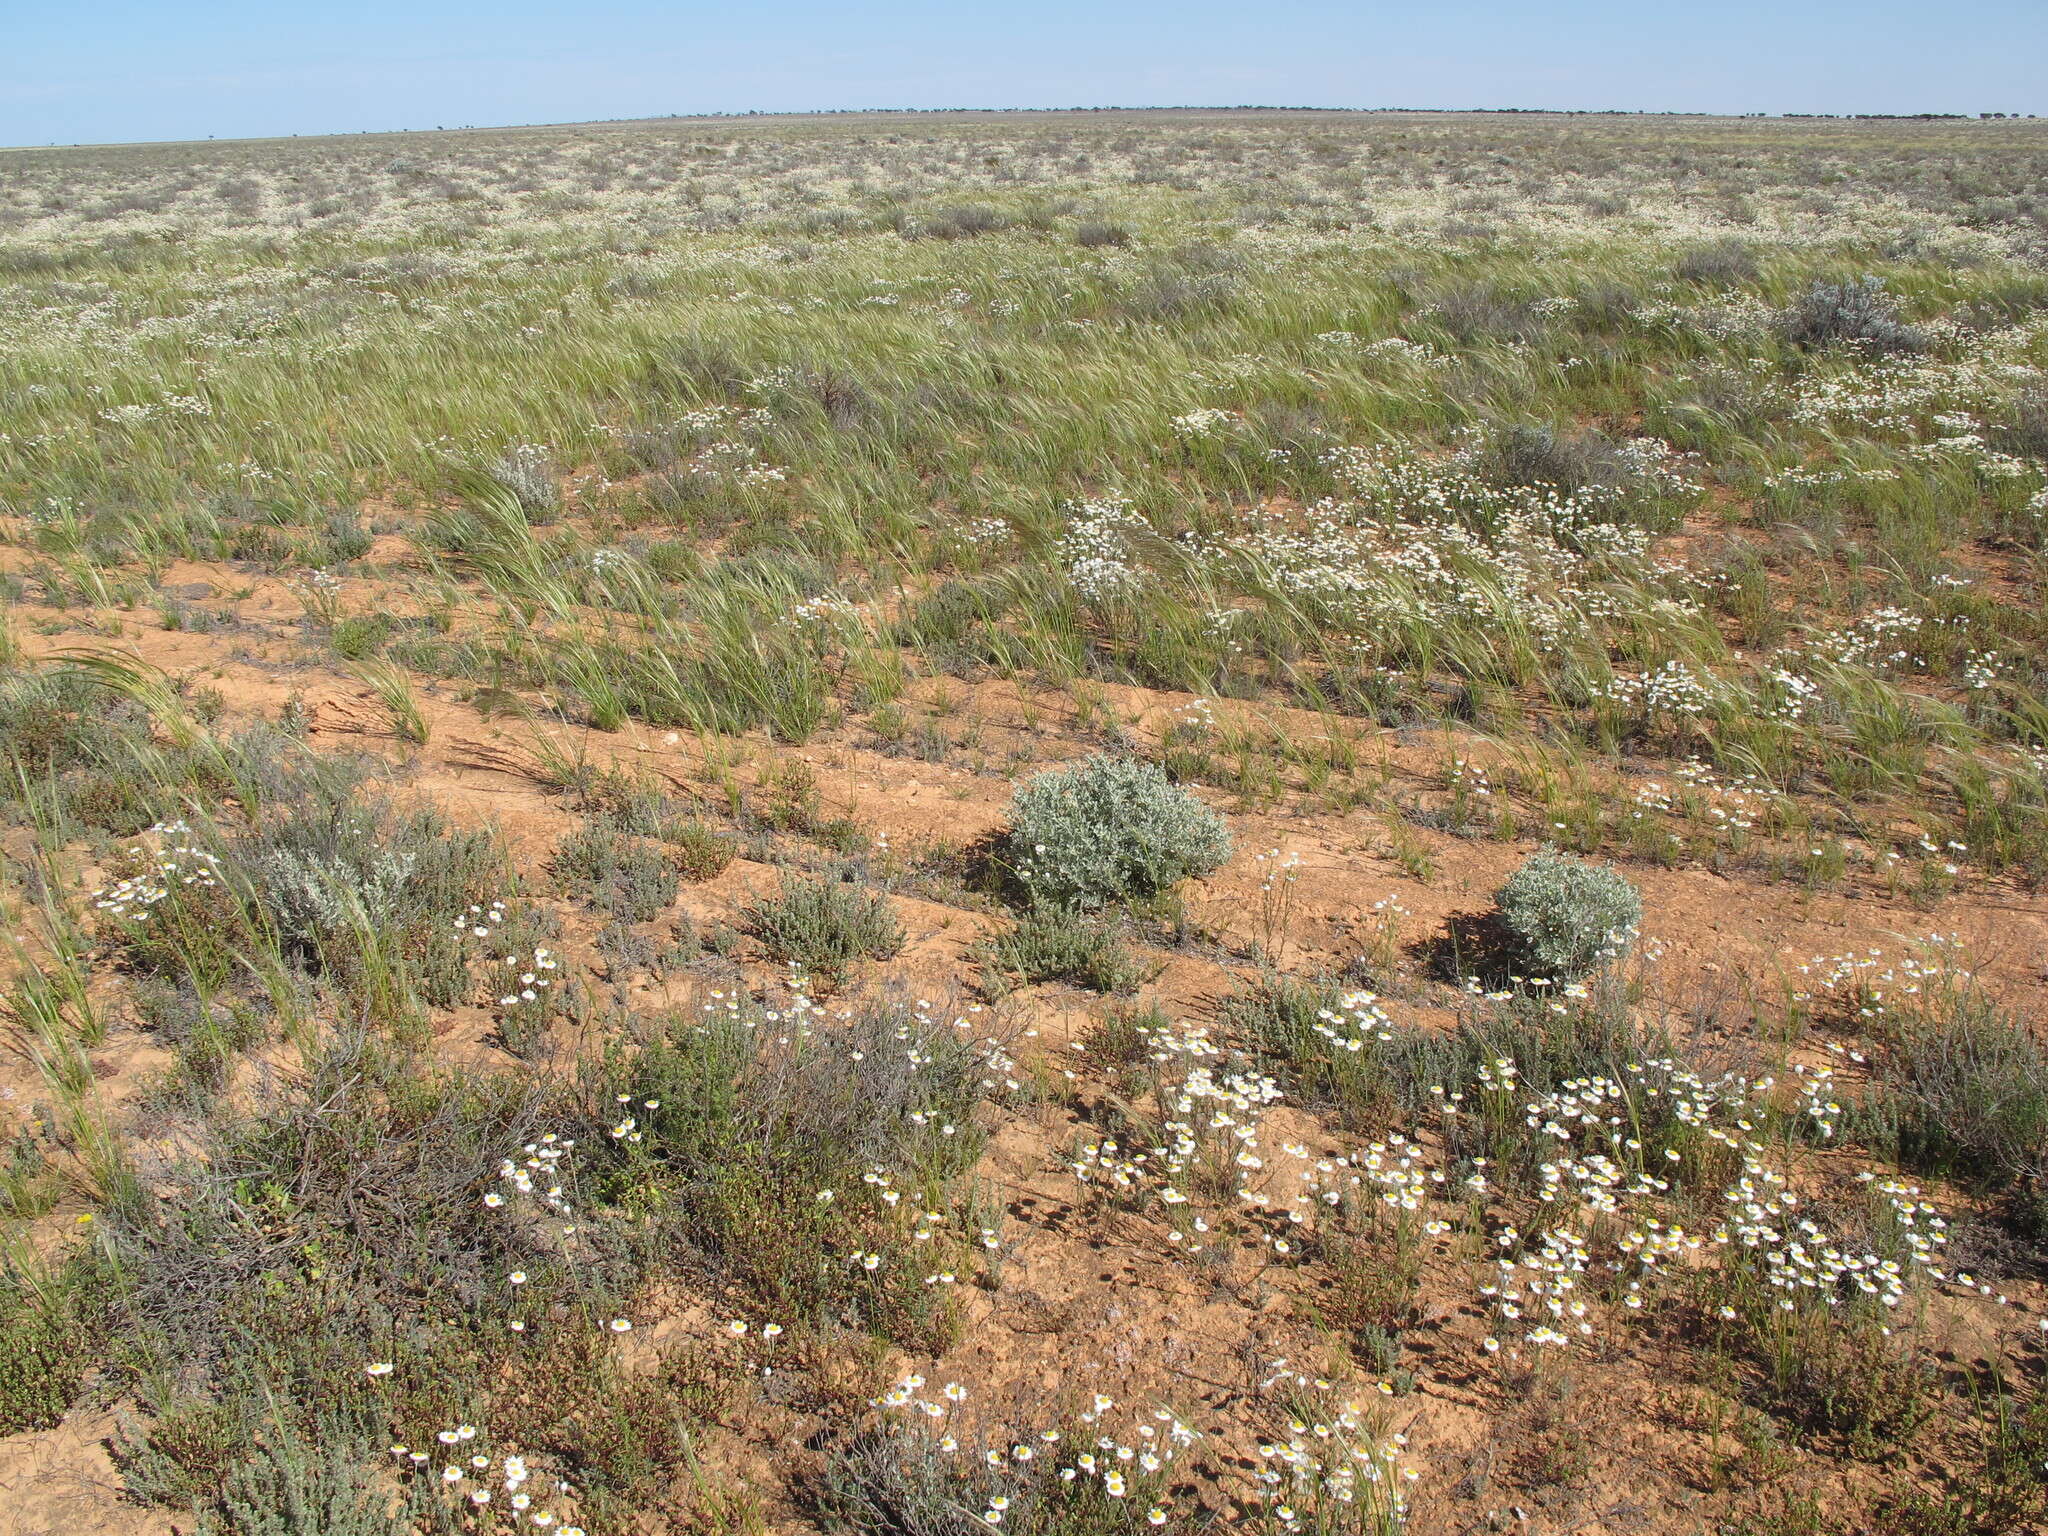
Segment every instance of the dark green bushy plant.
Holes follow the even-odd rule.
[[[606,1202],[649,1217],[679,1253],[711,1270],[768,1318],[844,1320],[849,1314],[900,1342],[925,1336],[943,1319],[944,1299],[921,1278],[926,1269],[892,1260],[872,1271],[820,1255],[917,1243],[929,1261],[944,1241],[915,1239],[881,1207],[860,1197],[863,1175],[882,1165],[932,1198],[973,1164],[982,1143],[972,1114],[984,1069],[976,1053],[940,1015],[890,1002],[835,1019],[798,1001],[779,1010],[781,1029],[764,1029],[761,1007],[744,1002],[678,1019],[634,1054],[616,1047],[605,1065],[612,1095],[633,1107],[634,1135],[605,1137],[598,1191]]]

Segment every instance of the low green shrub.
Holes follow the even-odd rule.
[[[1045,906],[1032,909],[1012,929],[993,938],[983,949],[987,965],[999,975],[1026,983],[1062,981],[1103,993],[1129,992],[1144,978],[1140,966],[1112,923],[1084,915],[1069,907]]]
[[[558,847],[552,866],[556,877],[599,909],[626,922],[649,921],[674,902],[681,881],[675,860],[664,848],[645,839],[624,834],[606,820],[594,820],[574,832]]]
[[[106,1295],[106,1277],[89,1254],[71,1260],[61,1268],[33,1278],[13,1269],[0,1274],[0,1436],[56,1426],[77,1396],[82,1379],[93,1362]]]
[[[748,927],[773,960],[798,965],[811,974],[837,978],[860,959],[884,959],[900,951],[906,936],[883,894],[863,884],[836,879],[799,877],[788,880],[777,895],[749,905],[744,914]]]

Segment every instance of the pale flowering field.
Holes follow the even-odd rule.
[[[253,1536],[1120,1533],[1658,1532],[1976,1536],[2048,1522],[2048,131],[2037,123],[1180,111],[759,118],[0,154],[0,1357],[0,1528]]]

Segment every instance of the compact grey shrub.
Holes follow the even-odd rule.
[[[1752,249],[1744,242],[1729,240],[1691,248],[1676,262],[1675,273],[1681,280],[1711,286],[1731,287],[1753,282],[1758,275],[1758,264]]]
[[[559,510],[560,495],[555,466],[548,448],[537,444],[515,444],[485,469],[487,477],[509,493],[530,522],[544,522]]]
[[[1183,879],[1218,869],[1229,858],[1233,844],[1224,821],[1189,792],[1171,783],[1157,764],[1099,754],[1074,767],[1040,774],[1017,791],[1011,803],[1009,845],[1017,875],[1035,899],[1087,906],[1159,892]]]
[[[1549,324],[1531,303],[1485,283],[1444,290],[1433,295],[1434,319],[1463,345],[1502,340],[1530,340],[1541,334]]]
[[[2017,397],[2004,419],[1990,424],[1990,435],[1995,446],[2018,457],[2048,459],[2048,388],[2037,387]]]
[[[1008,222],[998,211],[983,205],[963,205],[942,210],[928,217],[917,231],[926,238],[949,240],[968,238],[999,231],[1007,227]]]
[[[1120,225],[1102,221],[1084,221],[1077,228],[1075,234],[1076,243],[1084,248],[1126,247],[1131,243],[1132,236],[1128,229]]]
[[[374,1474],[375,1461],[353,1426],[338,1418],[317,1424],[313,1436],[304,1436],[283,1418],[251,1447],[252,1455],[227,1473],[219,1486],[217,1519],[202,1513],[200,1529],[208,1536],[382,1536],[396,1536],[413,1522],[401,1523]]]
[[[1531,856],[1496,892],[1496,902],[1501,917],[1532,974],[1556,980],[1577,977],[1627,950],[1640,925],[1643,909],[1639,890],[1610,866],[1593,865],[1547,849]]]
[[[385,927],[405,897],[417,864],[416,853],[372,845],[367,841],[342,853],[328,854],[292,847],[269,848],[252,862],[264,900],[286,934],[310,938],[344,927]]]
[[[1480,474],[1491,483],[1503,487],[1550,486],[1569,496],[1591,487],[1622,485],[1630,476],[1614,442],[1596,430],[1561,435],[1550,427],[1525,423],[1490,432],[1479,460]]]
[[[1857,342],[1881,353],[1914,353],[1925,349],[1925,334],[1900,319],[1895,299],[1885,290],[1882,279],[1866,276],[1840,283],[1818,281],[1779,317],[1778,328],[1787,341],[1807,348]]]

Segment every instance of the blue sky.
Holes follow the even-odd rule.
[[[520,0],[102,0],[90,5],[0,0],[0,144],[101,142],[569,121],[698,112],[880,107],[1230,104],[1577,107],[1742,112],[2048,112],[2048,0],[1404,0],[1031,0],[998,6],[918,0],[829,4],[808,0],[590,0],[575,6]]]

